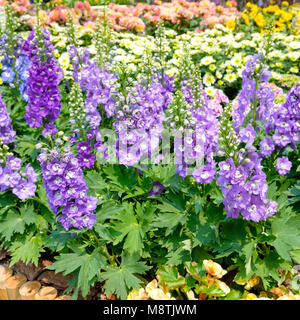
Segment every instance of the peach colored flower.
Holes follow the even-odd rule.
[[[227,272],[227,271],[222,268],[220,264],[216,263],[211,260],[203,260],[203,263],[206,270],[208,274],[219,279],[223,277]]]

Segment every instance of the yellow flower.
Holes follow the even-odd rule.
[[[176,299],[172,297],[170,292],[164,292],[164,290],[163,289],[158,287],[158,283],[156,279],[155,279],[148,283],[146,287],[146,292],[151,299],[156,300],[174,300]]]
[[[216,285],[225,293],[221,296],[225,296],[230,293],[230,289],[225,282],[218,280],[217,279],[215,283],[217,284]]]
[[[210,71],[214,71],[216,69],[216,65],[215,64],[211,64],[210,66],[209,64],[209,69]]]
[[[282,4],[284,6],[289,6],[289,2],[285,1],[283,1]]]
[[[138,292],[136,289],[133,289],[128,295],[127,300],[148,300],[148,295],[145,290],[144,288],[140,288]]]
[[[207,273],[219,279],[223,277],[227,272],[227,271],[223,269],[221,265],[212,261],[213,260],[203,260],[203,263]]]
[[[233,31],[235,30],[236,24],[235,20],[231,19],[227,20],[226,24],[226,28],[227,28]]]
[[[262,13],[258,13],[255,18],[254,20],[258,27],[263,28],[265,28],[266,24],[267,24]]]
[[[241,279],[235,280],[236,283],[240,285],[245,285],[247,282],[245,278],[243,279]]]
[[[244,11],[241,15],[241,16],[243,19],[245,24],[248,25],[250,24],[250,21],[248,16]]]
[[[299,295],[296,295],[296,296],[292,294],[288,294],[284,295],[278,298],[277,300],[300,300],[299,297]]]
[[[1,77],[0,79],[0,85],[4,84],[3,83],[3,81]]]
[[[247,294],[245,299],[248,300],[258,299],[257,298],[257,296],[256,295],[252,293],[249,293]]]
[[[258,284],[259,284],[260,280],[260,278],[258,276],[254,275],[247,283],[245,286],[246,291],[247,290],[251,290],[250,289]]]
[[[186,292],[186,297],[187,295],[188,300],[197,300],[195,297],[194,293],[191,289],[190,291]]]
[[[218,80],[217,83],[220,87],[221,86],[225,83],[221,80]]]

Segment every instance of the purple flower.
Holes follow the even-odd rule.
[[[35,194],[36,189],[36,185],[33,183],[29,182],[25,179],[21,179],[19,183],[12,189],[13,193],[19,197],[19,199],[24,200],[34,196]]]
[[[92,168],[94,165],[95,159],[96,161],[96,156],[91,154],[83,154],[85,153],[77,155],[77,158],[79,162],[79,165],[84,168]]]
[[[210,165],[204,165],[198,169],[194,170],[193,175],[197,183],[210,183],[215,177],[216,172],[214,167]]]
[[[246,128],[241,129],[239,133],[239,137],[241,141],[246,143],[246,148],[249,148],[253,143],[257,135],[256,132],[251,124],[248,124]]]
[[[9,170],[20,170],[21,166],[21,159],[17,158],[16,158],[13,156],[9,156],[6,161],[6,168]]]
[[[88,154],[90,153],[91,147],[87,142],[83,141],[84,142],[80,142],[76,147],[79,153]]]
[[[230,200],[231,207],[237,209],[242,209],[246,208],[250,200],[250,196],[248,192],[242,187],[237,185],[234,185],[232,189],[228,194],[228,200]]]
[[[77,48],[75,46],[71,45],[68,49],[68,53],[71,60],[72,59],[76,56],[77,52]]]
[[[238,166],[234,171],[231,177],[231,183],[234,184],[240,184],[244,182],[246,178],[246,174],[244,168],[242,166]]]
[[[220,175],[225,176],[223,177],[229,178],[235,170],[236,168],[234,163],[232,159],[230,158],[226,159],[226,160],[219,163],[220,173]]]
[[[154,180],[153,185],[152,189],[149,191],[148,195],[151,196],[158,196],[162,193],[165,188],[162,184],[157,181],[155,181]]]
[[[45,126],[42,132],[42,134],[45,138],[46,135],[50,135],[50,136],[54,137],[54,135],[57,131],[57,129],[53,124],[49,123],[48,123],[46,124],[45,125]]]
[[[241,211],[242,216],[247,220],[251,220],[257,222],[263,219],[265,219],[266,213],[266,208],[262,200],[257,196],[252,196],[251,199],[246,208]]]
[[[16,134],[16,133],[13,129],[12,125],[11,124],[11,120],[10,116],[7,111],[5,103],[2,100],[2,96],[0,93],[0,138],[4,144],[8,144],[14,141]]]
[[[265,156],[270,156],[274,150],[275,148],[273,141],[271,137],[265,137],[260,143],[260,152]]]
[[[274,201],[269,201],[267,204],[266,208],[265,219],[275,214],[278,206],[278,203]]]
[[[27,176],[28,181],[31,183],[36,183],[37,181],[38,173],[36,173],[30,164],[26,164],[28,165],[26,166],[24,172]]]
[[[292,168],[292,164],[289,160],[288,157],[284,156],[284,157],[277,158],[276,165],[276,167],[275,165],[277,171],[280,175],[284,175],[290,172],[291,166]]]
[[[43,40],[43,47],[40,54],[36,48],[40,45],[35,37],[34,31],[32,31],[23,46],[23,50],[31,62],[29,69],[29,76],[26,84],[28,88],[26,92],[28,99],[28,104],[26,107],[26,113],[24,117],[30,127],[37,128],[42,126],[43,121],[52,122],[56,120],[60,112],[61,105],[60,104],[60,92],[58,88],[62,75],[62,71],[59,67],[57,62],[54,58],[52,53],[54,49],[54,47],[50,40],[50,34],[45,30],[43,30],[44,35]]]
[[[67,145],[61,149],[48,150],[46,154],[40,154],[38,158],[42,168],[44,184],[48,198],[49,206],[54,213],[59,215],[58,221],[62,224],[66,231],[72,228],[92,228],[92,227],[96,221],[96,215],[92,212],[96,209],[97,201],[95,197],[87,195],[88,188],[83,178],[83,173],[80,166],[80,162],[70,150]]]

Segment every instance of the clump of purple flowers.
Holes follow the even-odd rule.
[[[196,162],[196,167],[191,167],[190,170],[197,183],[210,183],[215,177],[216,172],[215,167],[215,162],[213,158],[215,152],[218,144],[218,121],[213,112],[208,106],[206,97],[198,81],[200,77],[197,68],[195,68],[191,81],[186,81],[181,83],[182,87],[182,91],[177,91],[167,111],[168,123],[175,132],[174,143],[174,151],[176,159],[177,173],[184,178],[189,174],[189,164],[194,165]]]
[[[57,118],[60,112],[61,105],[60,102],[60,92],[58,88],[62,75],[62,72],[52,53],[55,48],[50,40],[50,34],[45,30],[35,29],[37,30],[32,30],[28,38],[23,45],[23,51],[29,59],[31,63],[29,70],[29,76],[26,84],[27,88],[28,104],[26,107],[26,113],[24,117],[30,127],[37,128],[48,122],[54,122]]]
[[[12,153],[9,150],[8,144],[14,141],[16,134],[11,124],[11,120],[10,116],[7,111],[6,107],[0,95],[0,192],[7,190],[8,188],[12,188],[12,192],[20,198],[18,199],[24,200],[30,197],[34,196],[36,188],[37,175],[32,167],[28,164],[25,168],[24,172],[21,172],[21,159],[14,157]]]
[[[268,191],[268,186],[266,182],[266,176],[262,169],[261,163],[261,159],[256,152],[249,152],[243,161],[235,163],[231,157],[219,163],[219,177],[217,181],[225,197],[223,201],[228,217],[238,218],[240,212],[244,219],[257,222],[261,220],[265,220],[269,217],[276,213],[277,204],[275,201],[269,200],[265,197]]]
[[[262,145],[261,152],[265,152],[264,146],[266,146],[267,150],[270,148],[274,149],[276,147],[280,150],[288,146],[289,146],[296,151],[296,145],[300,140],[300,85],[298,85],[290,91],[287,96],[286,101],[270,114],[266,128],[266,133],[273,132],[272,137],[268,137],[266,141],[267,144]]]
[[[79,161],[71,151],[70,146],[65,143],[69,138],[64,136],[63,132],[59,132],[55,134],[55,140],[53,140],[54,148],[49,148],[38,145],[42,152],[38,157],[42,170],[44,183],[43,184],[46,190],[50,209],[56,214],[60,214],[58,220],[66,230],[73,228],[79,229],[84,228],[92,228],[96,221],[96,215],[94,214],[97,204],[97,198],[87,195],[88,187],[83,177],[83,173]]]
[[[9,114],[7,111],[5,103],[2,100],[2,95],[0,95],[0,138],[4,144],[8,144],[12,142],[15,139],[16,133],[13,129],[11,122],[11,119]]]
[[[163,88],[161,84],[154,80],[147,88],[141,83],[136,83],[135,86],[127,87],[126,94],[120,92],[114,96],[115,102],[115,108],[113,116],[115,120],[113,124],[117,136],[116,147],[116,154],[119,160],[119,163],[130,166],[144,160],[151,159],[157,155],[158,148],[161,138],[165,116],[163,111],[165,103],[165,98],[162,92]]]
[[[263,67],[262,60],[262,56],[259,54],[255,54],[246,62],[246,66],[242,73],[242,89],[237,97],[238,107],[234,112],[233,116],[235,129],[238,130],[244,123],[246,116],[250,115],[253,122],[258,120],[263,122],[266,120],[273,105],[275,96],[271,89],[267,86],[263,85],[263,83],[268,82],[271,74],[267,69]]]

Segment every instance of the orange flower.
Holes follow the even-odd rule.
[[[206,270],[208,274],[219,279],[223,277],[227,272],[228,271],[224,270],[220,264],[216,263],[211,260],[204,260],[203,263]]]

